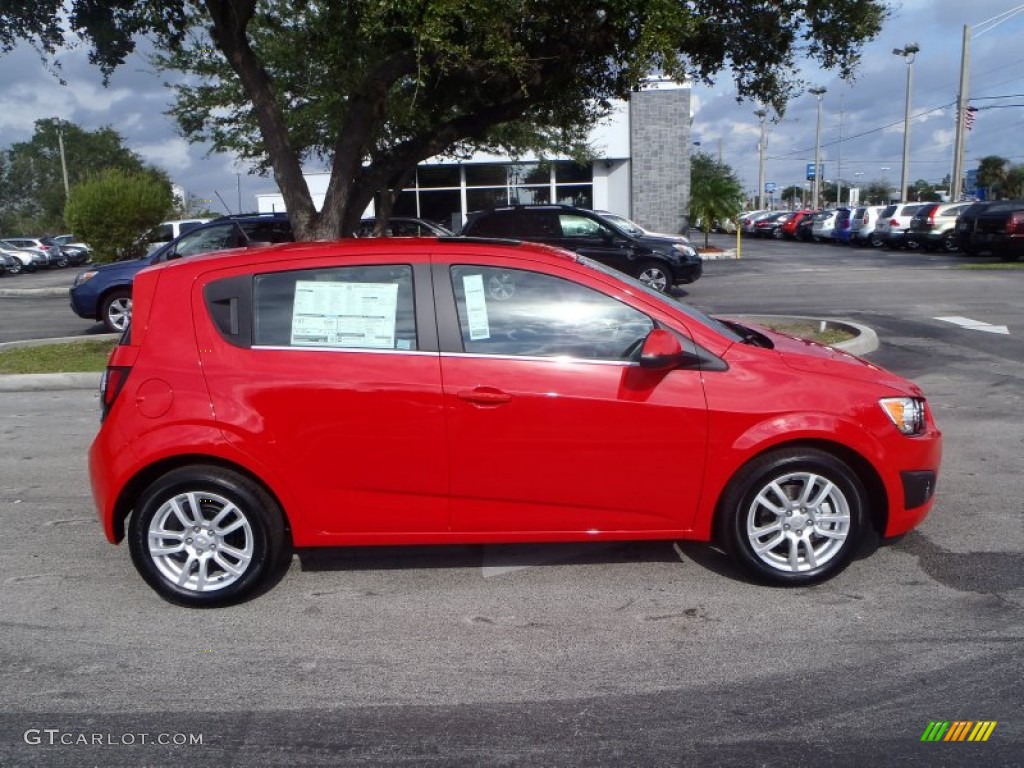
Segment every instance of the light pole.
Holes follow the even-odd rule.
[[[763,109],[759,109],[753,113],[759,118],[760,124],[759,159],[758,192],[758,208],[764,211],[764,200],[766,179],[765,178],[765,160],[766,138],[766,127],[765,123],[767,112]]]
[[[822,114],[822,100],[823,96],[826,92],[826,88],[821,87],[809,89],[810,93],[816,96],[818,101],[814,164],[814,181],[812,197],[812,208],[816,210],[819,206],[821,168],[820,157],[821,122]]]
[[[65,193],[65,200],[69,199],[69,180],[63,138],[63,134],[60,119],[57,122],[57,135],[63,178],[63,182]]]
[[[884,166],[879,168],[883,173],[883,180],[885,188],[885,192],[886,196],[885,204],[889,204],[891,197],[890,190],[887,173],[891,168],[888,166]]]
[[[916,54],[920,49],[916,43],[909,43],[901,49],[893,49],[892,54],[902,56],[906,59],[907,69],[905,116],[903,151],[900,195],[899,202],[906,202],[909,177],[909,134],[911,100],[912,67]]]

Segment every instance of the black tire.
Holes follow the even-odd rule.
[[[63,251],[56,261],[56,267],[61,268],[67,267],[69,263],[68,257]]]
[[[127,324],[130,320],[132,299],[130,290],[126,288],[121,288],[112,291],[103,298],[100,308],[100,319],[108,331],[118,333],[124,331]]]
[[[774,239],[779,240],[783,239],[784,234],[782,231],[781,227],[775,227],[771,232],[771,237]]]
[[[188,607],[213,607],[239,602],[257,589],[279,561],[285,539],[283,515],[278,505],[263,488],[248,478],[231,470],[196,464],[173,470],[152,483],[139,498],[129,525],[128,539],[133,563],[145,581],[167,601]],[[229,531],[222,533],[213,523],[229,503],[235,507],[218,524]],[[163,543],[166,553],[153,553],[154,546]],[[180,550],[173,551],[175,542],[180,542]]]
[[[23,267],[22,263],[18,259],[14,259],[13,263],[7,268],[7,272],[11,275],[15,275],[19,274],[23,271]]]
[[[672,275],[668,268],[663,264],[657,261],[648,260],[640,263],[633,274],[636,278],[649,287],[663,293],[667,292],[672,285],[673,281]]]
[[[717,520],[717,532],[721,542],[740,567],[758,581],[781,586],[805,586],[831,578],[846,567],[859,545],[866,519],[866,494],[858,477],[846,464],[831,454],[815,448],[777,449],[758,457],[742,468],[730,482],[722,499]],[[799,491],[816,497],[817,504],[799,504]],[[774,487],[782,488],[788,496],[785,500],[779,497]],[[755,540],[763,546],[760,554],[754,547]],[[822,480],[832,485],[821,488]]]
[[[939,246],[945,253],[954,253],[959,251],[959,243],[954,233],[947,233],[942,239]]]

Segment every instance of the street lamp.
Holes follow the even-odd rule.
[[[820,181],[821,174],[820,151],[821,125],[822,109],[822,97],[826,92],[826,88],[822,87],[808,89],[810,93],[816,96],[818,101],[814,164],[814,180],[812,199],[812,209],[819,209]]]
[[[910,103],[912,76],[912,67],[916,53],[920,50],[916,42],[905,45],[902,49],[893,49],[892,54],[902,56],[906,59],[907,67],[905,118],[900,198],[900,202],[906,202],[909,177],[909,132],[911,101]]]
[[[759,109],[753,113],[759,118],[760,124],[759,159],[758,194],[758,208],[764,211],[764,200],[766,179],[765,178],[765,160],[766,138],[766,126],[765,122],[767,113],[764,109]]]

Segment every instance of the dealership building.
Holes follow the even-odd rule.
[[[458,230],[470,212],[510,204],[561,203],[620,214],[655,232],[680,233],[687,229],[690,185],[690,87],[659,81],[632,95],[629,101],[617,103],[613,112],[592,131],[588,141],[596,158],[584,166],[566,158],[521,157],[513,159],[481,153],[460,161],[431,160],[420,164],[410,185],[398,196],[392,215],[423,217]],[[322,206],[330,174],[309,172],[305,177],[316,206]],[[286,210],[280,192],[256,195],[260,213]]]

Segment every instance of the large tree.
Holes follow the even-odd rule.
[[[977,175],[977,185],[987,190],[987,199],[998,199],[1006,180],[1009,161],[1005,158],[998,156],[987,156],[980,159]]]
[[[886,11],[883,0],[688,0],[262,0],[148,1],[38,0],[0,8],[0,47],[28,39],[48,54],[64,45],[63,33],[71,30],[91,46],[93,60],[107,73],[124,61],[138,35],[148,34],[162,52],[160,64],[191,75],[179,84],[174,114],[187,138],[211,140],[216,149],[232,150],[272,170],[299,238],[332,237],[350,232],[375,194],[406,184],[418,162],[432,156],[483,146],[509,149],[573,143],[609,108],[609,100],[627,98],[652,72],[707,81],[729,67],[741,97],[755,98],[782,113],[788,98],[804,87],[795,74],[804,55],[847,77],[857,62],[861,43],[877,34]],[[330,166],[331,176],[322,211],[317,212],[302,176],[303,162],[313,159]]]
[[[66,198],[60,148],[63,141],[69,187],[74,186],[105,170],[116,169],[134,173],[148,169],[141,157],[124,146],[122,137],[110,127],[89,131],[69,122],[53,117],[36,120],[32,139],[15,144],[0,153],[0,233],[15,234],[55,233],[65,228],[63,216]],[[148,172],[166,180],[166,176],[160,171],[149,167]]]

